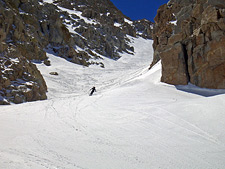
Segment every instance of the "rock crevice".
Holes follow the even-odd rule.
[[[188,55],[186,45],[182,44],[183,48],[184,57],[185,65],[187,80],[189,83],[190,81],[190,76],[188,62]]]

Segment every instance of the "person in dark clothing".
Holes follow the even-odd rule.
[[[91,90],[90,88],[91,91],[89,95],[90,96],[92,96],[95,91],[96,93],[96,88],[94,86]]]

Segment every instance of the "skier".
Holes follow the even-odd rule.
[[[94,86],[91,90],[90,88],[91,92],[89,95],[90,96],[92,96],[95,91],[96,93],[96,88]]]

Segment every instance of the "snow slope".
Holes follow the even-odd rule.
[[[105,58],[104,62],[106,69],[96,66],[92,66],[88,68],[76,65],[49,53],[52,66],[47,67],[42,64],[38,65],[46,80],[49,89],[48,100],[17,105],[5,106],[0,106],[0,168],[5,169],[129,169],[154,169],[158,168],[169,169],[210,169],[214,168],[219,169],[225,168],[225,109],[225,90],[216,90],[200,89],[191,85],[185,86],[172,86],[160,82],[161,64],[159,63],[148,72],[148,66],[152,59],[152,41],[139,38],[133,40],[136,51],[135,55],[121,54],[124,56],[116,62]],[[88,97],[88,90],[94,85],[98,90],[92,97]],[[48,75],[52,71],[58,72],[59,76]]]

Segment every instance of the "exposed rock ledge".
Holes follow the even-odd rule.
[[[208,88],[223,89],[225,88],[225,0],[188,0],[184,1],[180,0],[171,0],[166,4],[161,6],[158,10],[155,19],[156,24],[154,29],[154,33],[153,37],[154,41],[153,47],[155,52],[153,62],[151,66],[155,64],[158,60],[162,59],[162,74],[161,81],[171,84],[178,85],[184,85],[190,82],[196,86]]]

